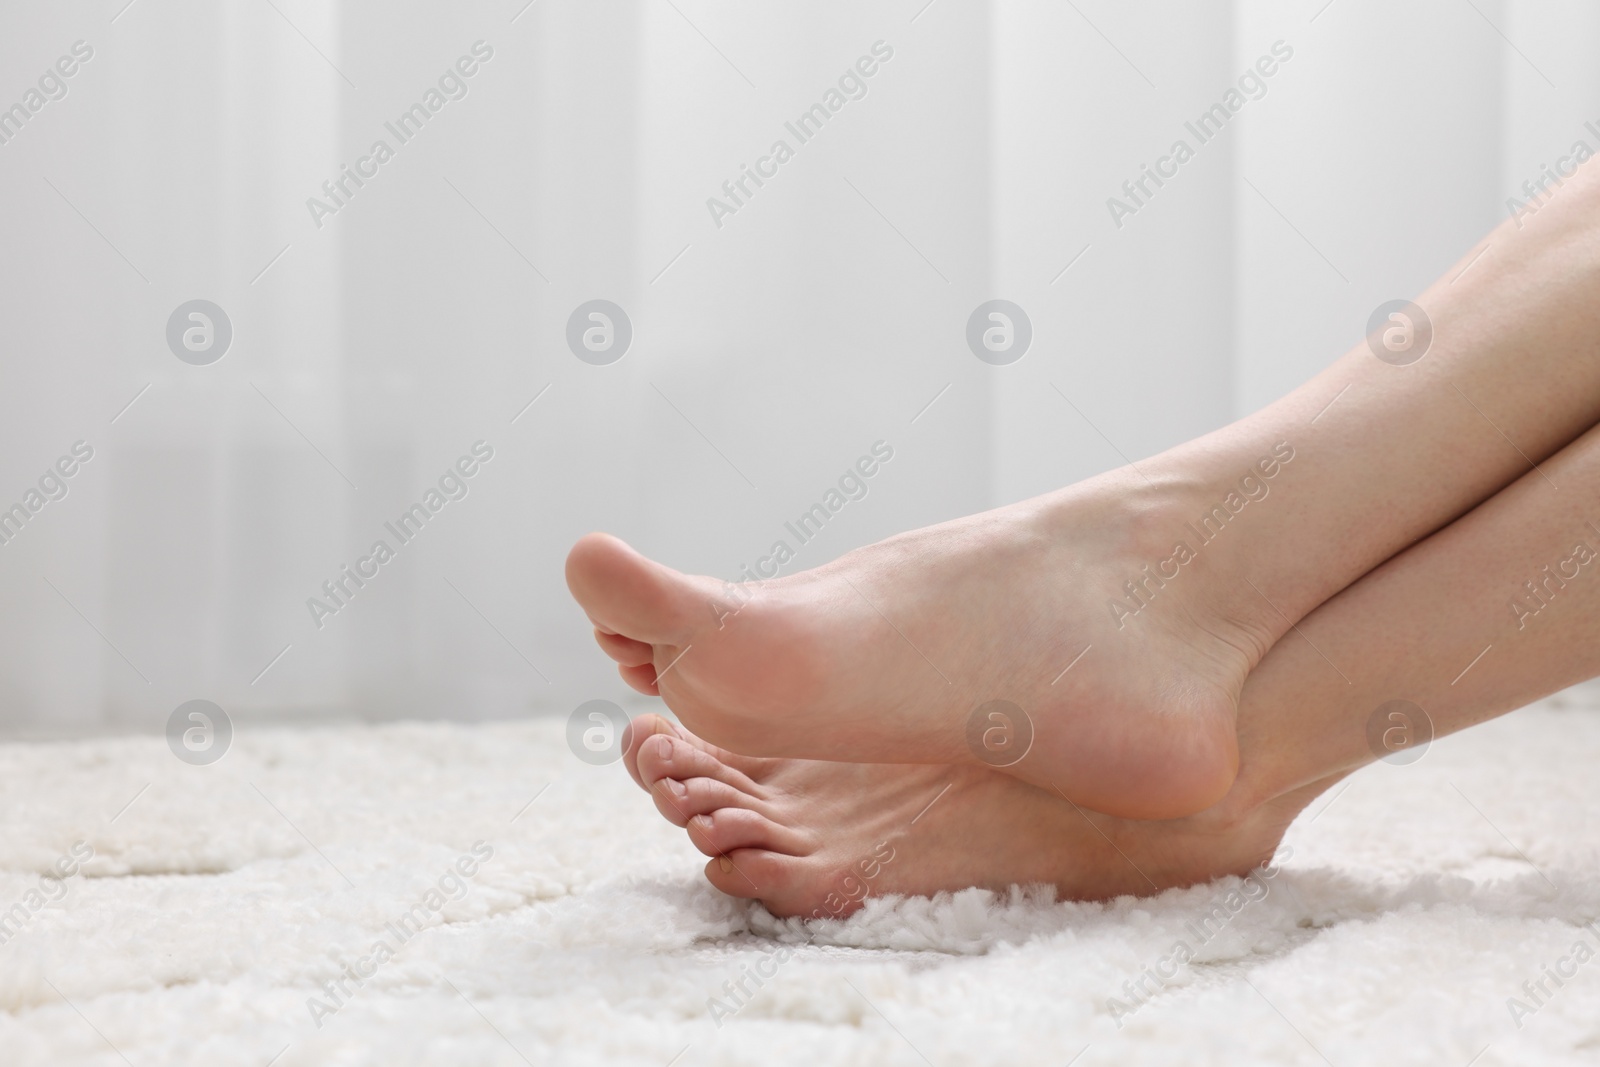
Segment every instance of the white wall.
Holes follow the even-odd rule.
[[[1031,310],[1036,350],[1011,367],[988,368],[996,384],[994,503],[1030,496],[1146,456],[1227,422],[1231,413],[1233,224],[1231,130],[1204,147],[1165,184],[1133,216],[1114,221],[1107,199],[1128,200],[1121,188],[1184,136],[1183,121],[1213,103],[1232,80],[1229,5],[1124,5],[1103,0],[1065,5],[1044,2],[996,5],[994,137],[996,292]]]
[[[1255,1],[1240,5],[1235,45],[1237,64],[1264,39],[1283,37],[1297,49],[1280,87],[1246,118],[1236,156],[1237,257],[1235,403],[1239,412],[1254,410],[1299,383],[1363,337],[1372,308],[1387,300],[1419,293],[1497,224],[1507,46],[1477,12],[1503,22],[1502,4],[1425,0],[1401,5],[1339,0],[1311,21],[1287,15],[1278,5]]]
[[[176,703],[205,696],[244,720],[343,715],[484,717],[566,711],[584,698],[625,695],[565,592],[560,562],[581,532],[607,528],[679,566],[735,577],[879,438],[896,457],[794,562],[807,567],[890,533],[1038,492],[1170,446],[1270,400],[1355,342],[1374,304],[1419,290],[1505,215],[1505,197],[1600,118],[1600,15],[1591,4],[1353,0],[1200,4],[910,1],[746,6],[708,0],[435,4],[114,0],[0,12],[0,105],[8,105],[79,38],[96,54],[0,153],[0,313],[6,325],[0,416],[0,504],[10,504],[79,438],[94,443],[95,459],[0,552],[0,727],[12,732],[158,728]],[[480,438],[496,455],[429,527],[319,630],[305,602]],[[314,226],[305,203],[480,38],[495,56],[339,213]],[[1105,205],[1279,39],[1295,52],[1239,115],[1119,228]],[[233,349],[211,367],[179,363],[163,339],[168,313],[194,296],[217,301],[234,321]],[[603,368],[579,362],[563,343],[568,313],[597,296],[626,307],[636,334],[626,358]],[[963,339],[971,309],[998,296],[1028,309],[1034,348],[1011,367],[980,364]],[[812,141],[799,146],[784,129],[880,39],[895,53]],[[705,202],[781,136],[796,155],[719,229]]]

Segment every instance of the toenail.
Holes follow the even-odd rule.
[[[723,856],[718,858],[719,867],[723,873],[730,873],[733,869],[733,864],[727,857]]]
[[[687,789],[682,783],[674,779],[663,779],[667,788],[674,798],[681,801],[687,799]]]
[[[672,756],[672,745],[670,740],[664,735],[657,735],[653,740],[655,755],[664,762],[670,763]]]

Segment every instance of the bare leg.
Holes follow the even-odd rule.
[[[1600,673],[1600,430],[1599,426],[1474,511],[1373,572],[1313,613],[1262,662],[1247,687],[1275,696],[1292,691],[1299,706],[1295,716],[1241,715],[1241,746],[1257,755],[1242,782],[1260,794],[1319,784],[1370,761],[1367,737],[1351,717],[1392,700],[1409,700],[1424,709],[1441,735],[1484,721]]]
[[[1367,737],[1371,713],[1391,700],[1412,700],[1426,711],[1441,736],[1510,710],[1600,672],[1600,529],[1600,434],[1598,428],[1454,524],[1395,558],[1318,609],[1271,651],[1244,687],[1240,713],[1241,771],[1228,797],[1204,813],[1171,821],[1132,821],[1087,812],[1051,790],[973,766],[876,765],[743,757],[715,749],[654,715],[637,721],[627,756],[628,767],[668,819],[688,828],[691,841],[710,857],[706,877],[724,893],[760,899],[777,914],[846,914],[869,894],[913,893],[1050,881],[1068,896],[1090,898],[1145,892],[1245,871],[1270,856],[1292,818],[1337,779],[1375,758]]]
[[[1289,396],[1236,423],[1139,465],[1148,474],[1181,480],[1207,469],[1214,488],[1238,477],[1240,460],[1268,441],[1289,440],[1306,463],[1275,480],[1278,504],[1240,514],[1239,538],[1217,546],[1235,574],[1247,575],[1285,613],[1298,619],[1383,561],[1465,513],[1600,422],[1600,166],[1585,167],[1537,222],[1503,223],[1475,250],[1416,299],[1432,320],[1434,340],[1423,359],[1397,367],[1378,360],[1364,341]]]
[[[1017,505],[890,539],[816,569],[737,591],[657,565],[603,535],[583,539],[568,558],[568,582],[631,686],[661,695],[693,730],[742,753],[823,759],[984,765],[986,753],[970,743],[969,718],[992,700],[1019,705],[1034,735],[1028,753],[1005,772],[1112,814],[1160,819],[1200,810],[1226,794],[1238,766],[1236,706],[1246,676],[1298,619],[1383,560],[1460,516],[1600,421],[1600,166],[1591,166],[1523,230],[1501,226],[1481,260],[1446,277],[1419,298],[1435,326],[1432,347],[1420,361],[1399,367],[1377,359],[1364,343],[1290,396],[1231,426],[1137,465]]]

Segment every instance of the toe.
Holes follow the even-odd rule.
[[[651,737],[661,734],[669,736],[681,736],[682,732],[671,720],[653,713],[645,713],[633,719],[625,729],[622,746],[624,764],[629,774],[640,787],[649,790],[650,786],[641,775],[638,765],[638,755],[641,748]]]
[[[656,780],[667,776],[687,781],[699,777],[709,777],[719,781],[726,780],[743,792],[752,792],[747,786],[758,784],[776,761],[764,758],[743,756],[714,746],[693,734],[679,724],[661,715],[645,713],[632,720],[624,735],[623,758],[626,768],[637,784],[648,791]],[[683,764],[674,771],[659,761],[651,764],[653,776],[647,779],[640,768],[640,753],[646,742],[658,735],[676,739],[744,777],[740,779],[716,775],[704,776],[694,771],[703,764]],[[670,750],[655,755],[671,756]]]
[[[722,808],[712,813],[697,815],[688,820],[686,827],[691,842],[707,856],[719,856],[741,849],[752,848],[794,856],[804,855],[810,851],[810,842],[802,832],[778,823],[751,808]]]
[[[644,557],[620,540],[607,534],[593,533],[581,538],[570,551],[566,564],[566,577],[570,591],[599,629],[648,643],[684,645],[706,612],[694,579]]]
[[[683,782],[673,778],[662,778],[650,789],[658,810],[670,823],[683,828],[690,818],[728,808],[747,808],[759,811],[763,810],[764,802],[724,782],[709,778],[691,778]]]
[[[597,627],[595,631],[596,641],[604,652],[616,662],[625,667],[636,667],[654,662],[654,646],[619,635],[606,633]]]
[[[674,735],[656,734],[639,745],[636,761],[641,784],[653,789],[656,782],[669,778],[682,782],[697,778],[707,778],[724,783],[742,792],[759,797],[764,796],[764,790],[743,771],[725,762],[715,754]]]
[[[646,695],[659,696],[659,689],[656,679],[656,672],[653,665],[648,663],[643,665],[634,667],[626,666],[619,666],[618,672],[624,682],[637,691]]]
[[[790,896],[797,877],[796,870],[799,865],[797,858],[760,849],[736,849],[730,853],[710,859],[704,869],[705,876],[715,888],[731,896],[750,899],[774,900]]]

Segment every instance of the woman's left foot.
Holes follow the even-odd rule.
[[[1117,819],[1082,809],[1062,796],[978,766],[880,765],[741,756],[710,745],[663,717],[646,714],[633,721],[625,754],[626,767],[669,821],[687,830],[691,843],[711,858],[704,869],[709,882],[729,895],[760,900],[774,915],[822,918],[847,916],[872,895],[925,895],[977,886],[1001,891],[1014,884],[1052,883],[1066,899],[1104,899],[1123,894],[1146,894],[1248,871],[1270,858],[1294,814],[1315,794],[1307,793],[1298,802],[1254,806],[1221,804],[1201,815],[1161,822]]]

